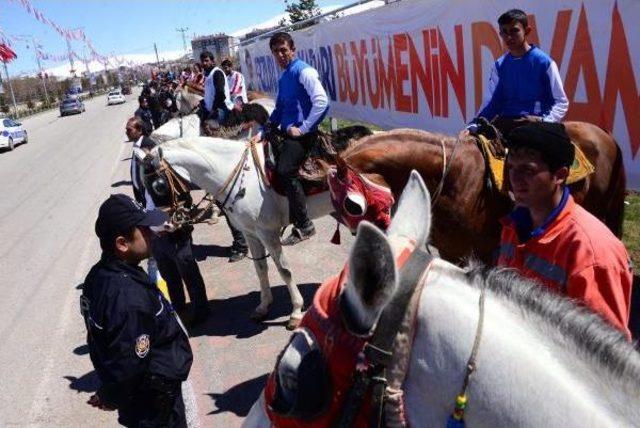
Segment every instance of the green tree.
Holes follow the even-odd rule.
[[[308,19],[321,14],[320,10],[315,0],[301,0],[298,2],[293,1],[285,0],[285,10],[289,15],[289,20],[291,24]]]

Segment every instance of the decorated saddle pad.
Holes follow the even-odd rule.
[[[506,193],[508,190],[508,183],[505,182],[505,157],[497,154],[493,146],[494,142],[482,135],[477,135],[478,144],[486,160],[490,170],[490,174],[493,185],[497,188]],[[570,169],[570,173],[566,184],[572,184],[585,178],[595,171],[594,167],[580,148],[572,140],[575,150],[575,155],[573,164]]]

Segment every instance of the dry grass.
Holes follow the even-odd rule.
[[[625,216],[623,228],[623,241],[635,265],[635,271],[640,267],[640,194],[636,193],[630,193],[625,200],[629,203],[625,207]]]

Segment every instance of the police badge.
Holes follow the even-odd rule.
[[[144,358],[148,354],[150,347],[150,340],[149,335],[143,334],[136,339],[135,350],[136,355],[140,358]]]

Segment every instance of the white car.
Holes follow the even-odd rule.
[[[107,105],[117,104],[121,104],[126,102],[124,95],[119,91],[113,91],[108,93],[107,100]]]
[[[28,138],[27,133],[19,122],[16,122],[9,118],[0,118],[0,147],[6,147],[12,151],[16,144],[21,143],[28,143]]]

